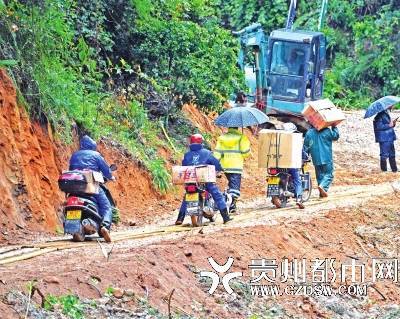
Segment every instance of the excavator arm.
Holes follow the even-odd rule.
[[[293,30],[293,26],[295,17],[296,16],[297,0],[291,0],[289,8],[285,29],[288,30]]]
[[[297,0],[291,0],[285,28],[287,30],[293,30],[294,18],[295,20],[296,14],[297,4]],[[318,32],[322,29],[325,19],[327,11],[328,4],[328,0],[322,0],[321,10],[320,13],[318,25]]]
[[[254,59],[253,71],[255,74],[255,87],[253,88],[255,91],[254,101],[257,107],[261,109],[265,109],[265,105],[267,85],[266,73],[267,69],[267,58],[268,40],[262,28],[261,24],[255,23],[237,32],[233,32],[233,34],[240,37],[240,50],[238,58],[238,64],[242,70],[246,70],[246,56],[250,51],[253,55]]]
[[[328,0],[322,0],[322,5],[320,14],[319,18],[318,29],[319,32],[322,29],[325,19],[327,11],[328,4]]]

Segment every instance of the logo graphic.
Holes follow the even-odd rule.
[[[222,283],[224,288],[228,294],[232,294],[233,292],[232,288],[229,285],[229,281],[234,278],[243,276],[243,272],[234,272],[225,274],[222,278],[222,282],[219,275],[227,272],[231,267],[234,261],[233,257],[229,257],[227,261],[224,265],[219,265],[213,258],[212,256],[207,259],[211,267],[218,273],[205,271],[200,272],[200,277],[210,277],[212,280],[212,284],[208,292],[211,296],[214,293],[221,281]]]
[[[193,156],[193,163],[194,165],[198,165],[200,160],[200,155],[196,154]]]

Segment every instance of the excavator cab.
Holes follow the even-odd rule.
[[[324,72],[326,61],[326,43],[324,35],[319,32],[302,31],[298,30],[294,31],[288,31],[284,29],[273,31],[269,37],[267,59],[267,85],[268,89],[267,102],[267,113],[277,111],[286,113],[301,114],[301,112],[308,101],[320,99],[322,95],[324,79]]]
[[[264,111],[268,114],[278,118],[284,122],[294,122],[300,130],[304,131],[309,127],[301,113],[307,103],[311,100],[317,100],[322,98],[324,83],[324,74],[326,63],[326,40],[324,34],[320,32],[297,30],[292,29],[296,13],[297,0],[291,0],[285,28],[272,31],[268,38],[259,22],[255,23],[233,34],[240,37],[240,44],[241,48],[238,59],[238,64],[245,73],[247,85],[250,91],[249,97],[254,96],[255,106]],[[327,10],[328,0],[321,0],[321,8],[317,30],[321,30]]]

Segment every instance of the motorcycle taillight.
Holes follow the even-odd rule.
[[[278,173],[278,169],[276,168],[269,168],[268,170],[268,174],[273,175],[277,175]]]
[[[185,188],[186,191],[190,193],[193,193],[197,191],[197,186],[195,185],[186,185]]]
[[[67,206],[84,206],[84,201],[82,200],[78,197],[74,196],[70,196],[69,198],[68,196],[67,202]]]

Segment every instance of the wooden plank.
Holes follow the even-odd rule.
[[[32,258],[52,252],[58,250],[58,248],[43,248],[45,249],[40,249],[40,250],[25,254],[18,256],[8,258],[0,260],[0,265],[8,264],[13,263],[24,260]]]

